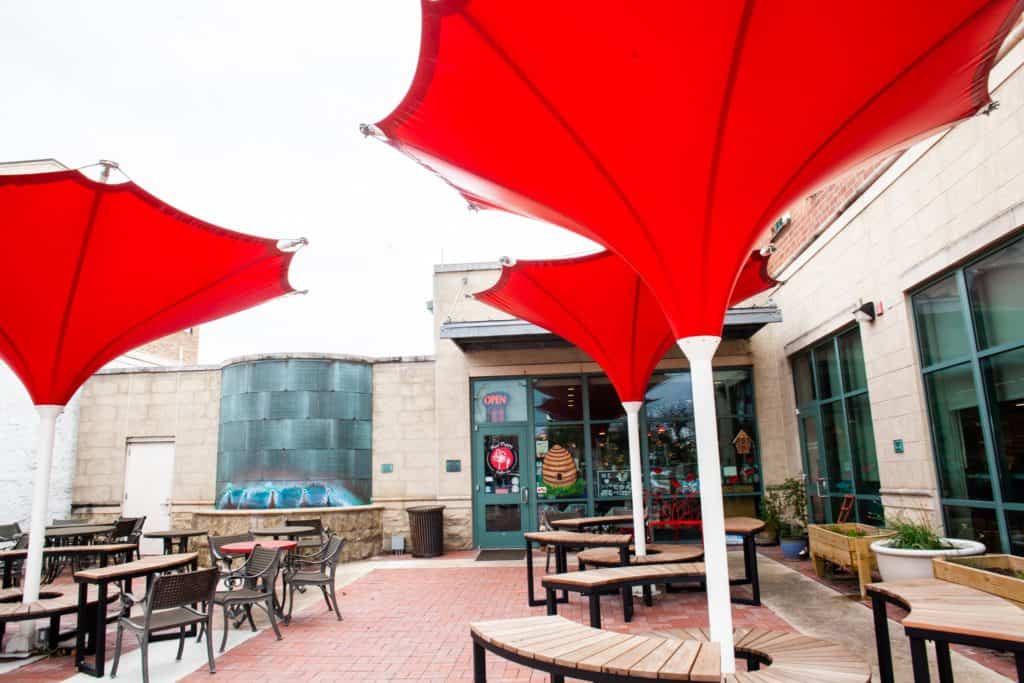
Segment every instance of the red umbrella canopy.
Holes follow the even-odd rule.
[[[652,370],[674,343],[675,338],[662,311],[653,295],[632,268],[611,251],[602,252],[575,258],[518,262],[504,268],[497,283],[489,289],[476,294],[476,298],[494,307],[543,327],[581,348],[601,366],[614,386],[621,401],[643,401]],[[765,257],[755,251],[748,259],[731,303],[736,303],[778,284],[767,274]]]
[[[280,251],[275,240],[237,233],[202,221],[171,207],[133,183],[107,184],[94,181],[75,170],[23,175],[0,175],[0,228],[5,239],[0,264],[6,295],[0,298],[0,356],[20,378],[35,404],[65,405],[80,385],[100,367],[128,350],[181,329],[231,314],[292,291],[286,275],[293,254]]]
[[[987,78],[998,48],[1024,5],[1021,0],[946,0],[929,4],[902,0],[741,2],[737,0],[618,2],[594,3],[588,0],[534,3],[475,0],[423,0],[421,57],[410,90],[397,109],[373,127],[392,144],[447,180],[473,202],[545,220],[583,234],[616,252],[640,273],[665,311],[676,337],[719,335],[736,277],[761,233],[789,204],[856,164],[887,153],[972,114],[988,103]]]

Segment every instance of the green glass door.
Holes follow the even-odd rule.
[[[799,423],[807,491],[809,510],[808,520],[812,523],[825,523],[829,521],[828,517],[830,508],[827,504],[827,480],[825,476],[825,469],[821,460],[822,456],[818,431],[818,418],[816,412],[808,414],[800,414]]]
[[[533,528],[531,511],[534,465],[526,426],[479,426],[474,433],[474,517],[477,543],[482,548],[519,548],[524,544],[523,532]]]

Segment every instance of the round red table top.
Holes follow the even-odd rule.
[[[249,554],[253,549],[257,545],[268,548],[276,549],[291,550],[297,547],[297,542],[292,540],[260,540],[258,541],[245,541],[232,543],[221,546],[220,551],[226,554]]]

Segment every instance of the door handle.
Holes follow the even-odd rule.
[[[826,480],[823,478],[818,478],[816,483],[817,485],[817,492],[820,497],[824,497],[827,493],[827,489],[828,489]]]
[[[521,494],[521,500],[523,504],[529,503],[529,488],[524,486],[520,486]]]

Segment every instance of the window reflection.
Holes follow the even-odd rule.
[[[929,366],[944,360],[950,360],[966,355],[968,351],[968,343],[963,314],[955,276],[950,276],[932,285],[913,296],[913,305],[923,365]]]
[[[526,390],[526,379],[513,379],[511,380],[490,380],[478,381],[473,384],[473,409],[475,424],[490,423],[523,422],[527,421]]]
[[[989,395],[989,406],[993,414],[994,437],[1002,481],[1004,500],[1011,502],[1024,502],[1024,347],[985,359],[982,364]]]
[[[590,427],[592,460],[595,474],[594,485],[594,496],[601,498],[628,498],[631,494],[627,428],[624,421],[605,424],[595,424]]]
[[[964,273],[971,302],[979,350],[1024,340],[1024,297],[1020,296],[1024,288],[1024,241],[1019,241],[965,269]]]
[[[548,422],[583,421],[582,392],[580,378],[564,378],[540,379],[534,381],[533,388],[533,396],[536,424],[544,424]]]
[[[992,492],[984,445],[981,420],[970,364],[964,364],[925,375],[925,385],[928,398],[943,497],[950,498],[991,500]]]
[[[615,420],[625,417],[625,412],[620,399],[616,391],[608,378],[603,376],[589,378],[588,385],[589,418],[593,421],[602,421]]]

